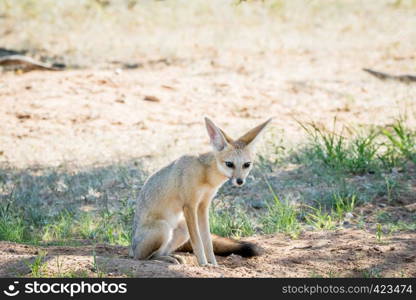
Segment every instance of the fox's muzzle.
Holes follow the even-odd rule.
[[[241,178],[232,178],[231,180],[233,185],[239,187],[241,187],[243,184],[244,186],[245,180]]]

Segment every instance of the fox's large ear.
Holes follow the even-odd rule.
[[[227,135],[220,127],[219,129],[224,137],[226,141],[228,144],[232,144],[234,142],[232,138]]]
[[[265,122],[257,126],[246,133],[237,140],[237,142],[243,143],[246,147],[253,147],[257,141],[258,141],[262,131],[264,130],[267,125],[267,124],[271,122],[272,118],[270,118]]]
[[[226,136],[221,129],[216,126],[209,118],[205,117],[205,122],[208,134],[212,145],[216,151],[222,151],[227,145],[227,138]]]

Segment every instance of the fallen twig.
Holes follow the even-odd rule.
[[[4,56],[0,56],[0,66],[6,66],[12,69],[20,69],[26,72],[28,71],[35,70],[51,70],[55,71],[62,70],[62,68],[58,68],[41,62],[29,57],[22,55],[8,55]]]
[[[406,75],[393,75],[385,73],[372,70],[371,69],[363,68],[363,72],[364,71],[382,80],[397,80],[403,82],[409,83],[412,82],[416,82],[416,76],[414,75],[404,74]]]

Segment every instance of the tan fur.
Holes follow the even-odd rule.
[[[243,163],[252,162],[254,141],[270,120],[253,129],[235,142],[220,129],[210,120],[206,118],[206,125],[214,151],[196,156],[185,155],[153,174],[145,183],[140,193],[137,203],[133,227],[133,234],[131,254],[135,259],[159,259],[171,262],[178,261],[171,254],[190,240],[194,252],[200,265],[217,264],[214,253],[214,248],[223,253],[226,247],[228,252],[248,245],[229,239],[229,240],[219,237],[214,238],[214,247],[209,227],[209,206],[219,187],[230,178],[235,185],[241,184],[250,171],[252,164],[245,169]],[[226,161],[234,163],[234,168],[230,168],[225,165]],[[221,249],[220,244],[226,246]]]

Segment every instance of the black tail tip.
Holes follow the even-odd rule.
[[[254,244],[249,242],[242,242],[241,245],[241,247],[238,254],[242,256],[243,257],[252,257],[261,255],[263,251],[261,248]]]

